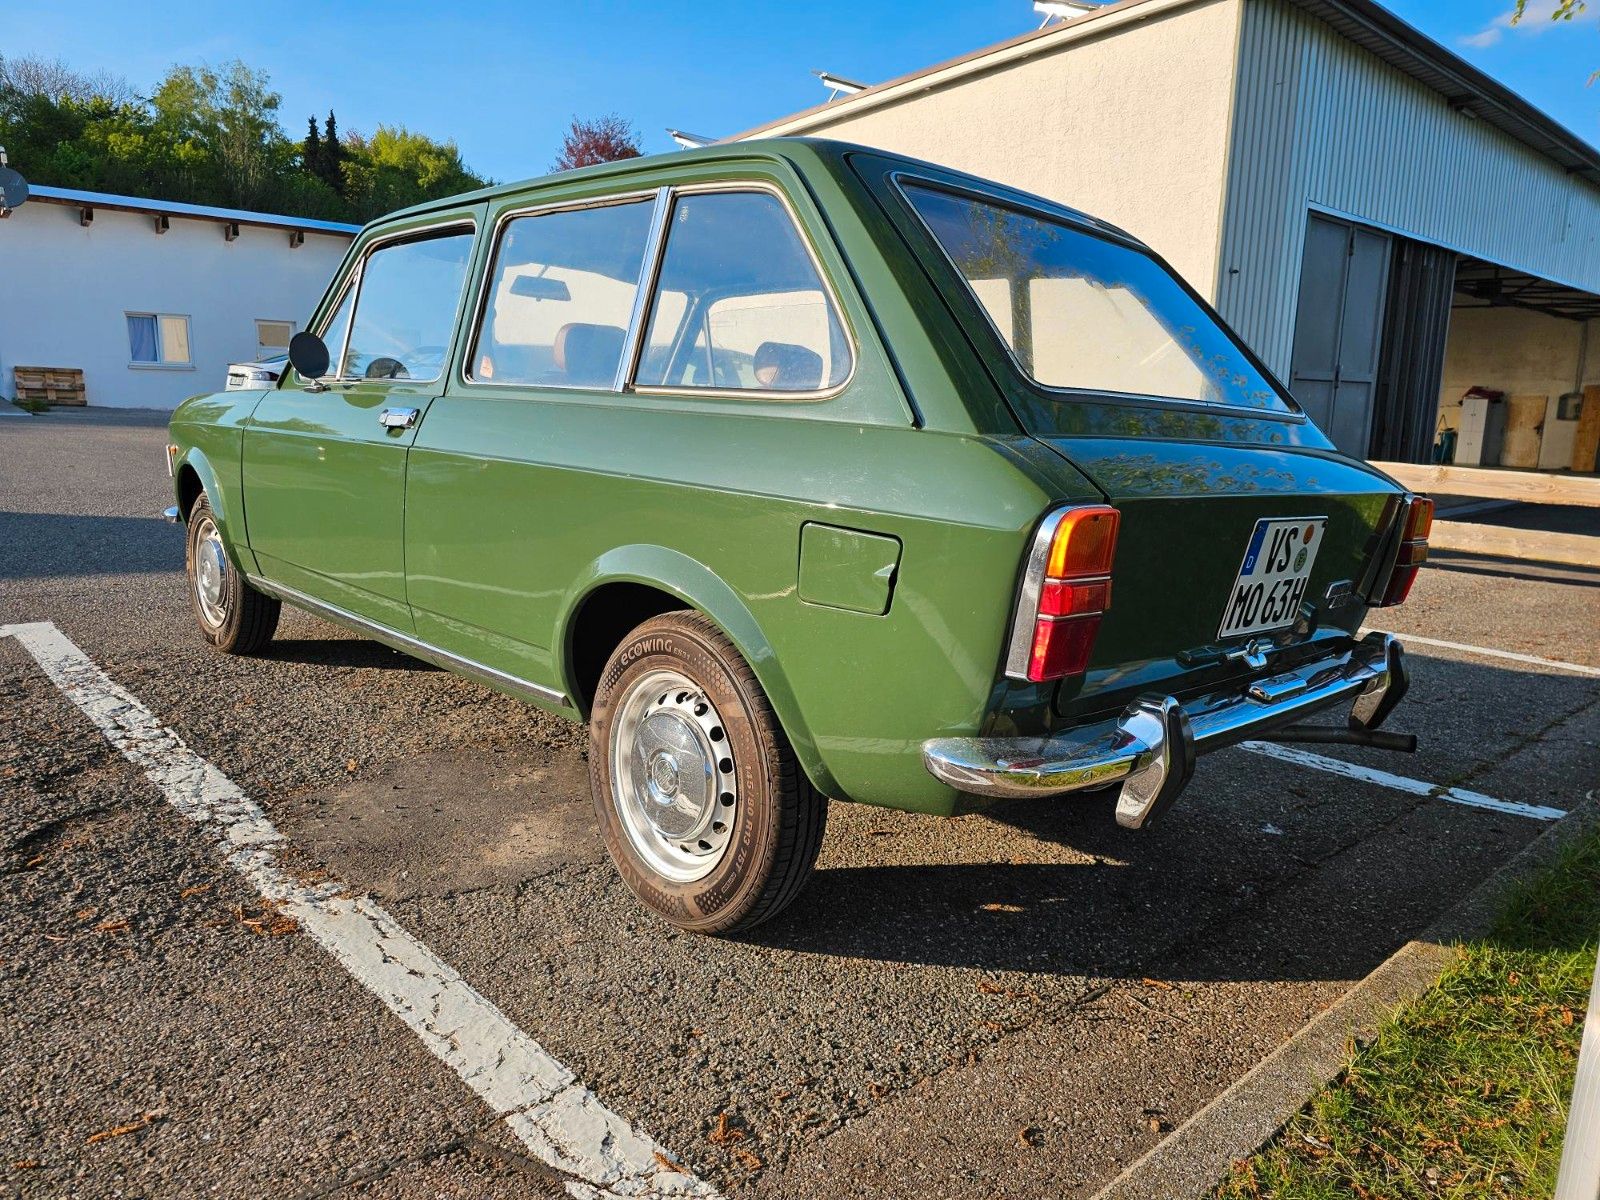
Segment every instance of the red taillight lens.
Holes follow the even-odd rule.
[[[1112,583],[1108,578],[1096,581],[1074,583],[1063,580],[1047,580],[1041,592],[1038,616],[1070,617],[1099,614],[1109,610]]]
[[[1418,569],[1428,558],[1428,539],[1433,521],[1434,501],[1425,497],[1411,497],[1404,518],[1403,539],[1398,549],[1394,568],[1383,596],[1378,603],[1378,607],[1392,607],[1405,602],[1415,582]]]
[[[1087,668],[1103,614],[1110,608],[1111,571],[1121,515],[1110,506],[1084,506],[1067,509],[1049,517],[1037,535],[1015,621],[1007,674],[1036,683],[1083,673]]]
[[[1100,624],[1100,614],[1070,619],[1039,618],[1036,622],[1028,678],[1035,683],[1085,673]]]

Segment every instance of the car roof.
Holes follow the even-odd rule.
[[[774,137],[712,144],[708,146],[615,161],[492,186],[416,205],[381,217],[371,223],[375,227],[450,207],[536,192],[546,187],[615,177],[619,180],[668,168],[676,172],[702,164],[760,159],[787,163],[801,173],[827,161],[840,165],[851,155],[870,156],[906,172],[989,193],[1012,202],[1049,211],[1061,218],[1112,233],[1133,243],[1138,239],[1113,225],[1067,205],[988,179],[879,148],[832,139],[808,137]]]

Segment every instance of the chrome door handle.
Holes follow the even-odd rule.
[[[385,408],[380,413],[379,420],[381,425],[389,429],[401,429],[408,428],[415,424],[420,410],[416,408]]]

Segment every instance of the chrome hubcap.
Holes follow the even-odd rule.
[[[704,877],[718,865],[730,845],[737,806],[737,786],[731,747],[719,713],[695,684],[679,672],[661,669],[644,675],[628,689],[618,706],[609,747],[613,803],[632,846],[654,871],[673,882],[690,882]]]
[[[194,557],[194,586],[198,602],[207,623],[213,626],[220,626],[226,618],[226,586],[228,565],[220,534],[210,517],[202,517],[197,529]]]

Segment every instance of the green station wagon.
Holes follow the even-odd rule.
[[[223,652],[252,653],[268,642],[285,601],[590,726],[592,787],[600,829],[620,872],[645,905],[683,929],[725,933],[772,917],[803,887],[823,837],[827,797],[946,815],[998,798],[1092,792],[1130,829],[1159,818],[1191,779],[1196,754],[1252,738],[1414,747],[1414,740],[1377,730],[1407,688],[1399,644],[1358,630],[1370,607],[1401,603],[1425,555],[1432,504],[1334,449],[1258,360],[1159,258],[1130,235],[1091,217],[993,183],[858,146],[782,138],[605,165],[427,204],[374,222],[357,239],[276,387],[191,398],[174,413],[168,454],[200,631]],[[1309,727],[1303,718],[1338,706],[1344,723]]]

